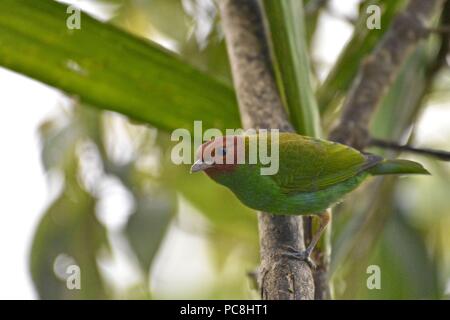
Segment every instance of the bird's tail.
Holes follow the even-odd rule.
[[[384,160],[372,167],[367,170],[370,174],[375,175],[403,174],[423,174],[427,175],[431,174],[419,163],[413,161],[396,159],[397,160]]]

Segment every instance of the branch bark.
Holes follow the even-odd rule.
[[[404,62],[413,51],[421,40],[429,34],[426,24],[436,15],[437,9],[442,7],[444,0],[411,0],[406,8],[394,20],[389,31],[385,35],[380,43],[374,51],[363,63],[358,75],[344,104],[343,111],[339,125],[330,133],[330,139],[342,143],[349,145],[361,150],[368,145],[370,139],[368,129],[371,117],[398,75]]]
[[[243,127],[258,129],[279,129],[283,131],[294,131],[289,122],[276,86],[260,5],[258,0],[220,0],[219,4],[226,41],[231,64],[234,83],[238,98]],[[302,217],[290,216],[276,216],[269,213],[259,213],[258,218],[259,227],[261,263],[259,273],[259,282],[262,299],[281,299],[286,300],[314,298],[314,284],[311,270],[307,263],[289,258],[282,254],[283,248],[288,246],[304,250],[303,227]]]

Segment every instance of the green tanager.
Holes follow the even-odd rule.
[[[267,154],[278,148],[278,171],[270,175],[263,175],[261,169],[270,166],[259,161],[250,161],[252,152],[255,153],[255,149],[251,147],[251,141],[261,141],[261,134],[239,135],[219,137],[203,144],[196,153],[196,161],[191,168],[191,172],[203,171],[215,181],[231,190],[243,204],[253,209],[277,215],[318,215],[321,223],[318,231],[305,251],[293,253],[295,257],[310,262],[309,257],[330,219],[328,208],[342,200],[344,195],[355,189],[369,176],[392,174],[430,174],[418,163],[406,160],[386,160],[376,155],[366,154],[345,145],[333,142],[291,133],[279,133],[277,140],[269,134],[265,135],[267,143]]]

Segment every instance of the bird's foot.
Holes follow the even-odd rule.
[[[315,270],[317,267],[315,263],[312,260],[310,256],[311,252],[307,250],[300,251],[297,249],[291,246],[285,246],[282,255],[286,256],[286,257],[295,259],[306,262],[309,265],[311,269]]]

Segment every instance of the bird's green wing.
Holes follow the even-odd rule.
[[[382,159],[372,156],[368,156],[363,154],[356,150],[344,145],[328,141],[292,134],[280,134],[279,154],[280,160],[278,174],[271,176],[284,192],[312,192],[321,190],[344,181],[356,175],[362,171],[378,163]]]

